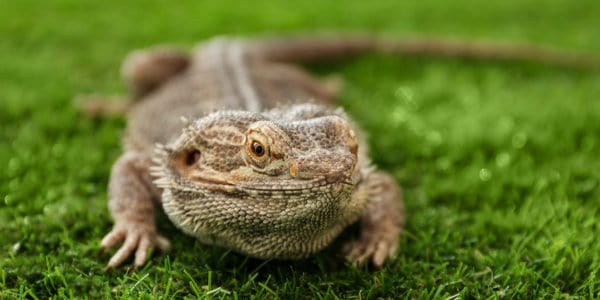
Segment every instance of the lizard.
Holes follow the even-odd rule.
[[[158,232],[155,223],[155,209],[161,207],[175,226],[206,244],[213,244],[261,259],[302,259],[326,247],[350,224],[360,222],[360,236],[344,250],[349,261],[356,264],[372,263],[377,268],[396,255],[405,217],[401,189],[391,175],[375,167],[370,161],[363,133],[345,112],[334,105],[339,88],[330,81],[316,79],[298,65],[374,52],[528,61],[578,67],[590,65],[594,58],[535,46],[506,46],[438,39],[389,40],[363,36],[303,37],[253,40],[221,37],[203,42],[191,52],[161,46],[132,52],[123,62],[121,74],[129,89],[129,101],[125,103],[101,104],[91,100],[84,109],[93,114],[126,111],[128,120],[124,141],[124,152],[112,166],[108,187],[108,207],[116,223],[101,241],[101,252],[123,243],[106,265],[105,271],[118,267],[130,256],[134,256],[134,267],[144,266],[150,249],[169,250],[170,241]]]

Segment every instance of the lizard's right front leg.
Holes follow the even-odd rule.
[[[159,197],[159,190],[153,185],[149,169],[152,160],[144,154],[129,151],[123,154],[113,166],[109,184],[109,209],[115,221],[113,228],[103,239],[101,243],[101,253],[122,241],[124,242],[119,249],[112,257],[104,270],[109,270],[118,266],[135,251],[134,267],[141,267],[145,262],[149,248],[157,247],[162,250],[167,250],[170,246],[169,240],[157,233],[154,217],[154,207]]]

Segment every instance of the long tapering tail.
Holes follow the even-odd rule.
[[[579,69],[600,69],[600,56],[594,54],[577,52],[545,46],[530,44],[515,44],[492,42],[472,41],[434,37],[428,38],[408,38],[404,39],[382,38],[366,36],[323,35],[325,36],[299,37],[259,40],[250,47],[251,54],[275,61],[306,63],[351,57],[357,55],[371,52],[419,56],[448,57],[495,61],[525,62]]]

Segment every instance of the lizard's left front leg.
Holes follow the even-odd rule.
[[[361,226],[359,239],[346,247],[347,258],[352,262],[359,265],[371,260],[375,267],[380,268],[386,259],[394,257],[398,246],[399,238],[404,222],[404,209],[402,199],[402,195],[400,189],[391,176],[382,172],[374,172],[368,176],[362,187],[366,189],[366,193],[359,193],[370,198],[366,199],[369,203],[366,213],[361,220]]]

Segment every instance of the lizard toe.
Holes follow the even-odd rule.
[[[396,236],[391,236],[372,234],[374,235],[364,235],[358,240],[346,247],[346,256],[349,261],[356,265],[363,265],[369,261],[377,268],[381,268],[386,259],[393,257],[397,249],[398,240]]]
[[[101,247],[99,255],[101,255],[108,249],[112,247],[117,243],[121,241],[125,238],[126,234],[125,230],[124,230],[120,228],[114,228],[114,229],[109,232],[109,233],[105,235],[101,242]]]
[[[105,236],[101,243],[100,255],[106,250],[112,247],[119,242],[123,241],[123,243],[109,261],[105,269],[105,271],[115,268],[122,264],[126,259],[133,255],[134,259],[133,266],[139,268],[145,264],[150,250],[154,248],[158,248],[162,251],[167,251],[170,247],[170,243],[168,239],[158,234],[153,223],[135,222],[117,222],[112,231]]]
[[[363,238],[359,240],[354,242],[347,247],[347,253],[346,255],[347,259],[355,265],[359,266],[364,264],[365,260],[369,257],[369,253],[372,252],[371,247],[368,242],[367,244]]]
[[[158,248],[162,251],[169,251],[171,247],[171,244],[168,239],[161,235],[157,235],[156,238],[155,243]]]
[[[138,247],[135,253],[134,268],[138,268],[144,265],[147,259],[148,253],[152,246],[152,243],[149,236],[142,236],[139,242]]]
[[[386,259],[394,257],[396,253],[398,244],[398,239],[397,235],[383,235],[377,238],[379,239],[375,242],[376,246],[372,255],[372,261],[373,265],[377,268],[381,268],[383,265]]]
[[[388,240],[382,240],[378,242],[374,252],[372,256],[372,261],[373,265],[377,268],[381,268],[382,267],[385,260],[389,257],[390,257],[393,252],[392,250],[392,246]]]
[[[134,268],[141,268],[146,262],[148,258],[149,252],[153,249],[157,248],[162,251],[168,251],[170,248],[170,243],[168,239],[163,236],[153,233],[148,232],[141,235],[134,257]]]
[[[132,234],[130,233],[125,240],[123,244],[115,254],[111,258],[105,269],[107,271],[116,267],[120,265],[123,261],[129,257],[136,248],[138,244],[140,238],[139,234]]]

